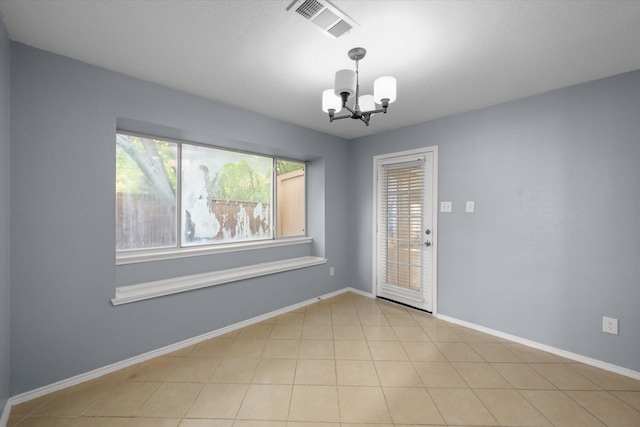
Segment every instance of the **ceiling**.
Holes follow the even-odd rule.
[[[640,69],[640,1],[334,1],[330,2],[359,25],[338,39],[324,33],[315,24],[286,9],[292,0],[225,1],[143,0],[0,0],[0,14],[12,40],[162,85],[348,139],[364,136],[612,75]],[[360,63],[361,92],[371,92],[374,79],[385,74],[397,77],[399,94],[386,115],[374,115],[368,128],[361,121],[343,120],[331,123],[321,109],[321,91],[333,86],[334,73],[339,69],[355,67],[346,52],[357,45],[367,49],[367,55]]]

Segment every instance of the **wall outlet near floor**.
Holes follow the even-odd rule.
[[[603,332],[611,334],[618,335],[618,319],[603,316]]]
[[[330,267],[329,271],[329,275],[332,276],[334,276],[335,272],[334,267]]]

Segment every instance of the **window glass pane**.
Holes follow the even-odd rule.
[[[187,144],[182,144],[182,226],[183,246],[188,246],[272,237],[271,216],[272,184],[272,166],[273,162],[271,158]]]
[[[117,133],[116,138],[116,250],[121,250],[155,248],[176,246],[176,166],[177,144],[160,140]]]
[[[277,237],[296,236],[305,235],[305,163],[280,160],[276,160],[277,176]]]

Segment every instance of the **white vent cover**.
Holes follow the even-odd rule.
[[[295,12],[319,26],[325,33],[337,38],[350,31],[357,24],[334,6],[325,0],[294,0],[287,8],[287,10]]]

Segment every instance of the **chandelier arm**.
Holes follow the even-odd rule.
[[[334,116],[332,119],[332,121],[337,120],[349,118],[353,117],[350,115],[343,115],[341,116]]]
[[[369,111],[362,112],[362,115],[369,115],[373,114],[382,113],[386,114],[387,110],[383,108],[382,109],[378,109]]]

